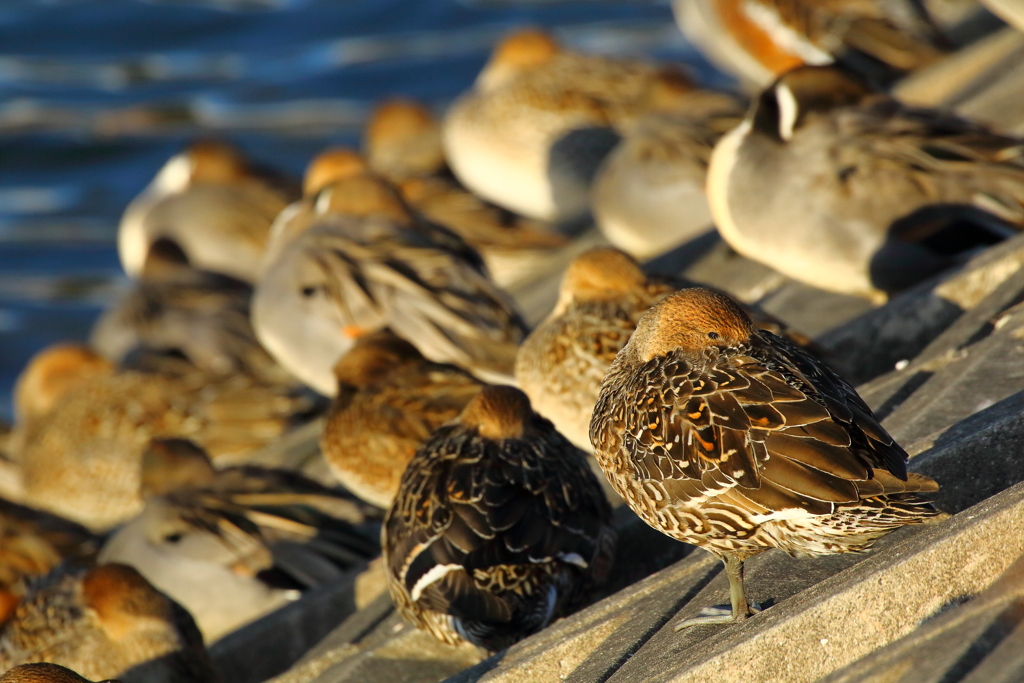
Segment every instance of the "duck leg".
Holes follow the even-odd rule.
[[[715,606],[703,608],[698,616],[687,619],[678,624],[674,630],[677,632],[692,626],[741,622],[753,614],[762,611],[758,605],[752,605],[746,600],[743,584],[743,557],[735,554],[726,554],[723,558],[727,577],[729,581],[731,606]]]

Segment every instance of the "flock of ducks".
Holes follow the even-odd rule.
[[[363,150],[329,149],[311,161],[301,184],[257,166],[225,142],[199,141],[171,159],[124,212],[117,249],[134,288],[100,318],[89,346],[65,343],[39,352],[15,387],[16,421],[2,448],[19,477],[0,513],[0,682],[99,680],[142,671],[166,681],[214,681],[207,645],[319,585],[337,582],[380,554],[390,596],[402,616],[443,642],[501,650],[578,608],[610,577],[617,549],[611,506],[623,502],[649,526],[721,557],[731,585],[731,603],[680,625],[741,621],[758,610],[743,594],[743,560],[772,547],[799,557],[862,551],[893,528],[945,518],[921,495],[938,489],[936,482],[906,470],[907,457],[848,383],[828,368],[809,339],[723,293],[675,278],[648,276],[638,264],[715,227],[735,251],[818,288],[881,299],[1024,225],[1024,143],[937,111],[908,108],[872,86],[939,59],[948,48],[927,15],[871,0],[678,0],[682,28],[721,65],[762,88],[746,111],[738,95],[699,89],[674,66],[571,52],[541,30],[520,30],[501,41],[475,83],[439,120],[421,105],[397,99],[380,105],[367,125]],[[264,449],[317,417],[329,482],[255,464]],[[508,291],[564,267],[555,309],[531,332]],[[610,245],[578,253],[576,233],[592,217]]]

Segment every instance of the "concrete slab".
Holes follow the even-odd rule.
[[[983,4],[990,10],[1019,31],[1024,33],[1024,6],[1017,0],[982,0]]]
[[[360,652],[359,644],[378,628],[382,622],[395,612],[389,596],[382,593],[370,604],[351,615],[337,626],[334,630],[314,647],[289,670],[267,683],[306,683],[315,679],[330,667]]]
[[[894,88],[894,94],[903,101],[914,105],[950,109],[962,116],[984,122],[1006,132],[1019,134],[1024,132],[1024,93],[1021,88],[1024,83],[1024,37],[1017,28],[1005,27],[960,50],[941,61],[906,78]],[[1024,12],[1015,0],[988,0],[994,5],[1000,5],[1007,19],[1020,20]]]
[[[1024,551],[1024,537],[1018,532],[1024,521],[1024,485],[1018,485],[943,523],[888,537],[877,551],[855,565],[787,599],[742,624],[719,627],[703,627],[679,634],[664,627],[608,679],[609,683],[739,681],[747,683],[784,681],[797,683],[814,681],[913,631],[921,621],[938,613],[944,605],[980,593]],[[720,588],[713,582],[677,615],[667,627],[710,602],[725,601],[724,580]],[[821,560],[791,561],[794,572],[814,571]],[[754,580],[764,565],[781,561],[764,554],[761,568],[751,562],[750,575]],[[752,598],[764,597],[754,584]],[[776,584],[771,593],[780,593]]]
[[[903,638],[822,679],[819,683],[873,683],[877,681],[891,681],[895,683],[1008,683],[1024,681],[1024,555],[1015,561],[992,585],[963,605],[955,606],[933,619],[929,620]]]
[[[683,604],[692,599],[719,570],[717,560],[706,553],[697,552],[672,566],[634,584],[537,634],[449,679],[447,683],[486,683],[532,681],[599,681],[626,661],[646,639],[668,622]]]
[[[222,638],[208,649],[221,678],[222,683],[259,683],[285,671],[356,610],[355,597],[355,582],[361,570],[353,570],[337,583],[316,588],[307,592],[298,600],[269,614]]]
[[[975,362],[990,350],[991,344],[971,350],[971,346],[979,343],[994,332],[996,323],[1004,325],[1015,318],[1004,314],[1024,299],[1024,266],[1012,273],[988,295],[934,339],[910,361],[895,371],[858,387],[858,391],[881,419],[885,420],[937,373],[946,367],[972,356]],[[1013,339],[1011,331],[1006,330],[995,337]],[[973,387],[968,393],[975,393]],[[896,421],[889,424],[895,427]]]
[[[488,654],[475,648],[452,648],[438,643],[428,636],[405,624],[394,611],[387,593],[381,591],[379,567],[370,568],[356,579],[356,603],[369,603],[340,625],[286,673],[275,679],[274,683],[346,683],[350,681],[392,683],[397,680],[413,683],[433,683],[461,671],[483,659]],[[614,581],[590,597],[598,600],[623,589],[670,565],[692,551],[691,547],[674,541],[648,527],[624,505],[615,510],[613,521],[620,534],[619,552],[612,573]],[[715,562],[702,557],[695,581],[706,580],[707,569],[715,570]],[[614,610],[622,601],[601,601],[605,611]],[[641,619],[656,618],[654,611],[644,606]],[[588,628],[572,627],[589,635]],[[602,657],[613,651],[602,647]],[[632,614],[638,608],[629,605]],[[661,581],[672,581],[671,575]]]
[[[952,425],[1024,389],[1024,305],[1018,304],[1002,314],[993,322],[1000,327],[988,336],[948,356],[948,362],[936,369],[926,381],[883,420],[892,435],[902,444],[912,444],[926,438],[934,440]],[[1021,271],[1021,285],[1024,296],[1024,271]]]
[[[981,304],[1024,267],[1024,236],[1017,236],[982,252],[957,270],[942,274],[901,293],[886,304],[817,337],[817,341],[829,354],[829,360],[837,370],[855,384],[861,384],[890,372],[877,386],[861,388],[862,395],[883,392],[882,386],[900,387],[919,366],[932,362],[952,348],[959,348],[969,341],[987,319],[1014,302],[1016,284],[1011,285],[984,305]],[[909,360],[911,365],[896,373],[891,373],[896,363]],[[974,315],[959,319],[964,311],[974,311]]]
[[[1016,53],[1024,44],[1024,36],[1010,27],[1005,27],[959,50],[938,62],[905,77],[893,89],[893,94],[907,104],[926,107],[948,106],[990,76],[991,72],[998,72],[1006,59],[1013,59]]]

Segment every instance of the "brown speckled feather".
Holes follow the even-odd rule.
[[[15,455],[19,460],[28,503],[63,515],[94,529],[106,529],[131,517],[142,507],[139,497],[139,466],[144,448],[151,438],[180,436],[195,439],[215,457],[230,454],[242,455],[258,448],[284,432],[311,407],[309,398],[289,387],[266,385],[243,375],[214,378],[183,363],[161,362],[161,369],[182,369],[178,374],[126,371],[91,378],[61,397],[50,412],[27,427],[21,447]]]
[[[617,353],[626,345],[640,318],[649,308],[677,290],[696,286],[692,281],[668,276],[645,276],[636,261],[623,252],[609,248],[597,248],[577,257],[563,281],[559,302],[554,311],[531,333],[520,349],[516,362],[516,379],[538,411],[554,422],[559,431],[581,448],[590,449],[589,429],[592,411],[597,401],[602,381]],[[811,343],[808,339],[787,329],[780,321],[757,309],[743,307],[759,328],[787,336],[800,345]],[[615,278],[614,289],[605,288],[604,278]]]
[[[473,396],[479,392],[481,382],[456,366],[434,363],[421,357],[394,366],[385,376],[364,387],[343,387],[332,406],[321,442],[322,451],[335,476],[348,489],[365,500],[383,508],[389,507],[397,491],[402,473],[420,445],[434,430],[457,416]]]
[[[577,602],[589,587],[605,581],[614,549],[614,536],[609,524],[610,508],[582,455],[544,419],[532,413],[519,437],[492,439],[458,420],[440,429],[421,447],[403,476],[399,493],[385,521],[384,543],[390,591],[403,615],[448,644],[466,640],[490,649],[500,649],[542,628]]]
[[[862,550],[886,530],[938,514],[921,499],[900,496],[907,492],[935,490],[935,482],[906,472],[906,455],[880,425],[850,385],[798,347],[774,335],[751,327],[729,338],[729,332],[715,332],[724,341],[695,350],[683,347],[642,351],[649,336],[621,351],[603,384],[590,431],[600,462],[616,489],[648,523],[675,538],[706,547],[713,552],[751,554],[769,547],[780,547],[796,556]],[[862,529],[856,529],[856,517],[863,512]],[[667,302],[681,300],[682,292]],[[652,322],[660,310],[651,311]]]
[[[91,679],[99,680],[116,677],[134,666],[147,664],[152,679],[173,683],[201,683],[214,681],[217,677],[194,622],[185,610],[157,590],[132,568],[125,565],[109,564],[85,571],[76,571],[60,568],[36,582],[19,605],[13,617],[0,630],[0,670],[31,662],[49,662],[68,667]]]

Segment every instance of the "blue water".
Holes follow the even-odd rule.
[[[529,24],[551,27],[569,47],[611,54],[647,55],[688,64],[701,82],[719,86],[726,82],[685,41],[676,28],[667,2],[458,2],[451,0],[246,0],[142,2],[135,0],[3,0],[0,4],[0,417],[11,419],[10,392],[17,373],[35,350],[59,340],[84,340],[97,313],[126,286],[114,246],[119,213],[169,156],[195,135],[217,135],[236,142],[257,160],[298,175],[311,155],[328,144],[357,144],[359,126],[376,99],[400,94],[419,98],[439,109],[472,83],[494,40],[514,26]]]

